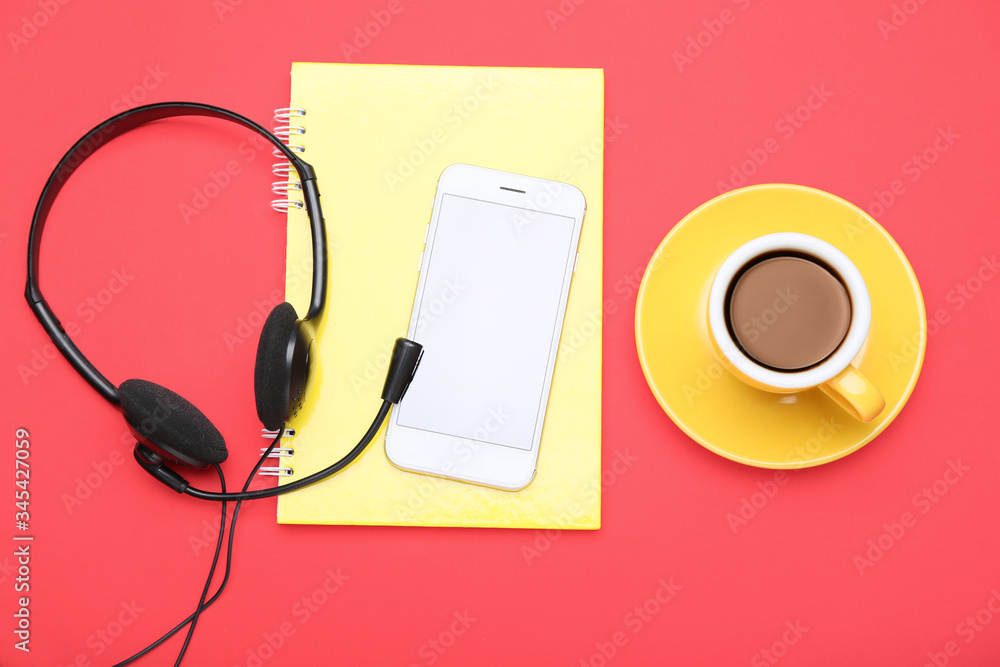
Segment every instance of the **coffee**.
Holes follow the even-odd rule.
[[[777,254],[756,259],[741,270],[731,284],[726,305],[727,324],[733,338],[749,357],[762,365],[775,370],[792,372],[806,369],[822,362],[835,352],[847,334],[852,318],[850,297],[840,279],[833,272],[817,261],[799,255]]]

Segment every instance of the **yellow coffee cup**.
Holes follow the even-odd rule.
[[[863,422],[873,421],[883,410],[886,403],[881,393],[853,362],[865,345],[871,323],[871,303],[866,284],[859,270],[842,251],[825,241],[805,234],[784,232],[755,238],[736,249],[723,263],[714,277],[708,300],[708,329],[713,348],[721,363],[736,377],[755,388],[776,393],[794,393],[819,388],[851,415]],[[789,371],[770,367],[751,357],[735,338],[727,313],[734,284],[748,267],[766,257],[780,257],[787,255],[814,262],[834,274],[846,290],[850,303],[850,321],[843,339],[833,352],[820,361],[804,369]]]

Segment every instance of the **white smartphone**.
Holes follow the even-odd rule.
[[[512,491],[526,487],[534,477],[545,416],[586,206],[583,194],[573,185],[457,163],[445,169],[439,179],[419,267],[420,273],[407,336],[423,345],[423,358],[401,402],[392,409],[386,435],[386,452],[390,461],[401,469]]]

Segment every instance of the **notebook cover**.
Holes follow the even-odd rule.
[[[291,106],[305,109],[307,115],[291,122],[307,131],[292,141],[306,146],[303,157],[316,168],[330,240],[330,298],[318,333],[318,359],[307,404],[295,421],[294,456],[281,460],[297,478],[323,468],[351,449],[376,414],[393,341],[406,333],[418,277],[418,263],[438,177],[446,166],[460,162],[571,183],[582,189],[588,204],[553,381],[535,480],[524,491],[507,492],[401,471],[391,465],[384,451],[384,427],[362,458],[332,479],[278,500],[278,521],[284,523],[353,524],[595,529],[600,526],[600,484],[602,283],[603,70],[586,69],[440,67],[295,63],[292,70]],[[289,212],[286,297],[301,311],[308,301],[311,254],[308,225],[304,211]]]

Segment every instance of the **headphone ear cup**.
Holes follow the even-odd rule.
[[[293,334],[296,329],[297,314],[293,306],[286,302],[274,307],[263,326],[257,350],[254,375],[255,401],[258,416],[264,427],[270,430],[280,429],[288,415],[292,376],[292,364],[289,350],[293,343]]]
[[[132,432],[140,442],[160,451],[173,460],[198,467],[221,463],[227,459],[228,453],[223,437],[203,413],[183,397],[157,384],[139,379],[130,379],[122,383],[118,389],[121,410]]]

